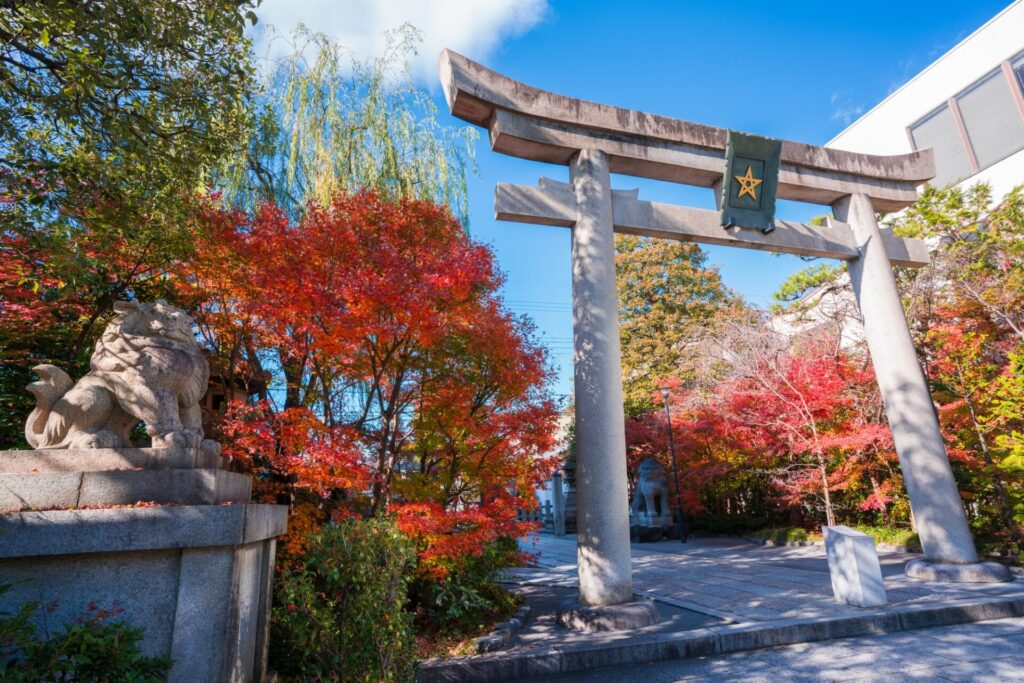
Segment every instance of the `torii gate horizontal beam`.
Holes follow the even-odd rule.
[[[770,233],[739,228],[724,229],[717,211],[638,200],[636,190],[624,191],[612,190],[613,225],[615,232],[793,254],[803,256],[853,260],[860,256],[849,225],[829,218],[826,226],[813,226],[795,222],[776,220],[776,230]],[[498,220],[569,227],[575,223],[577,214],[576,199],[570,185],[542,177],[539,187],[498,183],[495,193],[495,213]],[[928,246],[921,240],[895,237],[890,231],[882,230],[882,236],[887,255],[893,265],[920,267],[928,263]]]
[[[457,117],[488,129],[492,148],[504,154],[566,166],[580,149],[598,149],[608,155],[610,172],[708,187],[712,187],[723,177],[727,133],[724,129],[582,100],[538,89],[500,74],[447,49],[440,56],[441,82],[451,111]],[[917,200],[917,186],[934,176],[934,158],[931,149],[901,155],[879,156],[783,141],[777,194],[779,198],[829,205],[847,196],[860,193],[869,197],[876,211],[887,212],[902,209]]]

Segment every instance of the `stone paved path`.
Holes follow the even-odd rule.
[[[903,566],[913,555],[882,552],[880,557],[890,605],[860,610],[835,603],[822,546],[779,548],[759,546],[737,539],[695,539],[684,545],[676,541],[631,546],[634,592],[656,599],[663,618],[658,624],[630,631],[591,633],[569,631],[553,623],[556,608],[577,592],[575,536],[558,538],[542,534],[520,541],[523,549],[535,554],[535,566],[506,570],[504,580],[512,590],[520,592],[534,610],[534,618],[498,653],[422,663],[421,681],[497,681],[532,675],[532,680],[659,683],[676,680],[759,681],[886,680],[1024,680],[1024,618],[1016,618],[1024,604],[1024,579],[1004,584],[949,584],[917,581],[904,576]],[[732,653],[711,657],[694,657],[703,652]],[[800,643],[774,648],[776,643]]]
[[[688,544],[667,541],[632,545],[634,590],[675,605],[739,623],[774,621],[788,618],[826,616],[870,611],[837,604],[833,597],[824,550],[821,546],[775,548],[755,545],[739,539],[692,539]],[[915,555],[895,553],[880,553],[890,607],[941,601],[946,602],[1009,594],[1024,595],[1024,581],[1001,584],[957,584],[927,583],[905,577],[902,566]],[[520,579],[524,581],[556,581],[565,585],[575,583],[576,561],[575,536],[558,537],[539,533],[521,542],[522,549],[537,554],[536,563],[544,573],[522,572]]]
[[[712,657],[623,666],[552,677],[545,679],[554,683],[666,683],[672,681],[763,681],[771,683],[813,681],[955,681],[988,682],[1024,680],[1024,617],[926,629],[902,633],[791,645]]]

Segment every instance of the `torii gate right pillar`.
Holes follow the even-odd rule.
[[[867,342],[885,407],[926,560],[917,560],[907,564],[907,574],[922,579],[984,582],[1012,580],[1008,570],[996,562],[979,562],[958,490],[948,458],[928,386],[917,357],[895,281],[870,198],[863,194],[854,194],[838,201],[833,207],[836,218],[850,224],[861,257],[848,261],[848,270],[862,318]]]

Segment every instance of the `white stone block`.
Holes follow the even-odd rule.
[[[823,531],[833,591],[837,602],[860,607],[873,607],[888,604],[879,561],[873,537],[846,526],[823,526]]]

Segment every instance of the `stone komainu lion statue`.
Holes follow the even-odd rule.
[[[25,428],[26,440],[37,449],[98,448],[131,446],[129,434],[139,422],[143,422],[154,447],[216,448],[214,441],[203,443],[200,401],[207,388],[210,369],[193,336],[191,318],[183,311],[162,301],[154,303],[117,302],[114,306],[116,316],[98,341],[90,361],[90,372],[76,383],[62,370],[52,365],[39,365],[33,369],[42,378],[26,387],[36,397],[37,405],[30,415]]]
[[[642,512],[651,517],[661,517],[669,514],[668,503],[669,492],[667,478],[663,467],[655,459],[647,459],[638,466],[638,480],[634,496],[630,508],[631,516]]]

